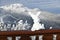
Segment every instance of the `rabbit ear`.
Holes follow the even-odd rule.
[[[33,14],[30,12],[29,12],[28,11],[29,15]]]
[[[33,16],[32,12],[28,12],[30,16]]]
[[[38,17],[41,12],[37,12],[36,16],[37,15]]]

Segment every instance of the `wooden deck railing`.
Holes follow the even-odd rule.
[[[44,30],[32,31],[0,31],[0,40],[7,40],[7,37],[12,37],[12,40],[15,40],[16,35],[17,36],[21,36],[20,40],[31,40],[31,37],[29,36],[36,36],[36,39],[34,40],[40,40],[39,37],[39,35],[43,35],[42,39],[45,40],[53,40],[53,34],[56,34],[57,35],[56,40],[60,40],[60,30],[57,30],[52,29],[48,30]]]

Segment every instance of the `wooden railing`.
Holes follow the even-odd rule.
[[[31,40],[31,37],[29,36],[36,36],[36,39],[34,40],[40,40],[39,37],[39,35],[43,35],[42,40],[53,40],[53,34],[57,35],[56,40],[60,40],[60,30],[57,30],[52,29],[48,30],[44,30],[32,31],[0,31],[0,40],[7,40],[7,37],[12,37],[12,40],[15,40],[16,35],[17,36],[21,36],[20,40]]]

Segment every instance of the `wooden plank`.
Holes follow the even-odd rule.
[[[60,33],[60,30],[55,30],[51,29],[49,30],[43,30],[31,31],[22,30],[20,31],[0,31],[0,36],[6,36],[6,35],[10,36],[14,35],[15,36],[27,35],[31,36],[36,35],[40,35],[44,34],[42,35],[47,34],[55,34]]]
[[[43,37],[43,40],[53,40],[53,35],[49,34],[45,34]]]
[[[26,40],[31,40],[31,38],[29,36],[31,36],[32,35],[33,36],[33,35],[45,35],[43,36],[43,40],[53,40],[53,35],[50,34],[58,34],[58,36],[57,36],[57,40],[60,40],[60,30],[52,30],[52,29],[51,30],[38,30],[38,31],[22,31],[22,30],[21,31],[0,31],[0,40],[4,39],[5,40],[6,39],[7,40],[6,36],[22,36],[21,39],[25,40],[26,39]],[[13,37],[13,40],[15,40],[15,37]],[[38,40],[38,36],[36,40]],[[25,35],[25,36],[22,36],[22,35]],[[27,37],[26,35],[28,35]],[[59,33],[59,34],[58,33]]]

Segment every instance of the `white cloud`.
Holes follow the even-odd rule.
[[[18,13],[26,11],[25,10],[25,9],[23,5],[24,4],[13,4],[9,5],[1,6],[0,8],[2,8],[7,11],[16,12]]]
[[[13,4],[2,6],[0,8],[3,8],[5,11],[15,13],[19,13],[20,14],[22,12],[26,14],[28,14],[28,11],[35,12],[33,13],[38,13],[36,12],[40,10],[37,8],[31,9],[27,7],[26,7],[22,4],[15,3],[17,4]]]

